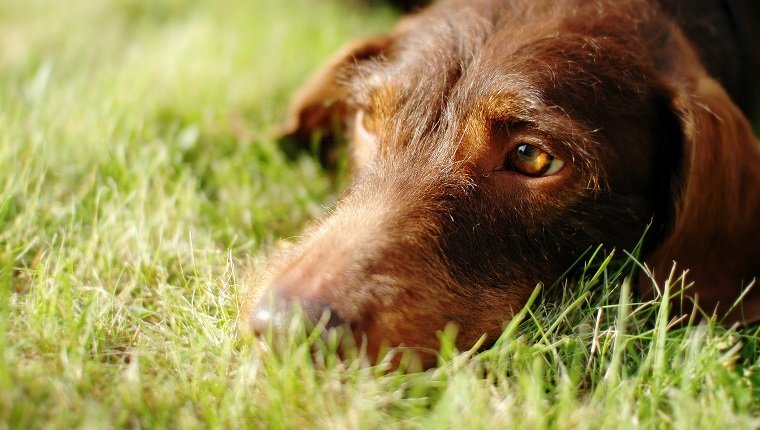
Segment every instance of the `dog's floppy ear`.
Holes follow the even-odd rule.
[[[699,307],[709,314],[717,310],[718,316],[724,316],[747,286],[760,274],[760,142],[754,135],[747,119],[718,82],[708,75],[689,48],[684,48],[681,53],[669,85],[672,89],[672,108],[680,120],[683,143],[682,153],[683,157],[676,181],[676,204],[670,233],[647,261],[654,269],[655,278],[661,283],[670,273],[674,260],[679,269],[689,269],[688,281],[695,281],[689,296],[696,296]],[[760,319],[760,285],[757,285],[727,317],[727,321],[749,322]]]
[[[344,128],[349,116],[348,93],[344,84],[356,64],[383,55],[389,49],[392,39],[389,35],[372,38],[360,39],[349,44],[339,51],[332,59],[310,78],[307,83],[293,96],[288,112],[288,116],[280,129],[280,134],[302,146],[308,146],[314,137],[321,142],[320,152],[324,162],[330,163],[329,156],[336,132]]]

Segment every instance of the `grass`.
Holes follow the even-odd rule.
[[[454,351],[445,341],[438,370],[409,374],[337,360],[333,348],[296,327],[280,353],[268,353],[236,332],[242,274],[249,259],[262,259],[276,239],[296,234],[304,222],[323,211],[338,191],[312,157],[286,160],[270,133],[281,117],[288,97],[308,73],[348,39],[385,30],[395,20],[392,11],[324,0],[116,0],[104,1],[0,0],[0,428],[382,428],[754,428],[760,426],[760,328],[723,329],[713,321],[673,326],[665,311],[667,300],[639,303],[625,281],[631,264],[617,265],[601,257],[593,258],[581,283],[564,288],[558,303],[537,300],[509,325],[495,347],[481,354]],[[314,362],[312,347],[322,351]]]

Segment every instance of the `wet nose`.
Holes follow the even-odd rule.
[[[250,312],[248,316],[249,326],[255,334],[267,334],[271,329],[274,334],[285,332],[291,321],[295,318],[301,318],[309,330],[318,326],[326,330],[344,325],[344,321],[333,308],[317,300],[293,296],[285,296],[278,288],[270,288]]]

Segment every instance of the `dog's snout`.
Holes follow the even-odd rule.
[[[264,296],[251,310],[248,316],[249,326],[254,333],[263,335],[269,333],[281,333],[285,331],[291,322],[296,318],[302,318],[302,322],[310,329],[318,326],[326,330],[344,325],[344,321],[334,309],[318,300],[293,296],[286,297],[281,290],[275,287],[271,287]]]
[[[288,319],[288,307],[287,300],[275,290],[269,290],[250,311],[248,315],[248,322],[251,329],[258,334],[265,334],[269,329],[279,331],[284,329],[287,324]]]

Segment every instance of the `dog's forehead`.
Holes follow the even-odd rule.
[[[646,120],[636,112],[648,112],[645,105],[650,102],[653,65],[647,64],[646,53],[652,43],[645,34],[649,34],[651,14],[645,14],[631,26],[610,26],[615,14],[631,14],[637,0],[616,5],[611,2],[578,2],[578,9],[561,7],[558,3],[576,2],[572,0],[553,2],[538,0],[517,6],[518,1],[483,1],[474,2],[451,2],[405,21],[395,33],[393,47],[383,57],[360,68],[356,93],[365,95],[366,105],[379,116],[382,127],[381,145],[409,148],[421,153],[435,149],[442,159],[471,159],[495,158],[493,146],[501,141],[488,139],[489,126],[499,123],[528,123],[561,148],[558,152],[587,164],[586,171],[596,171],[592,166],[604,157],[625,158],[626,151],[636,151],[638,131],[630,128]],[[599,142],[621,139],[632,144],[606,145]],[[599,5],[598,14],[582,11]],[[535,8],[546,8],[540,14]]]
[[[583,56],[593,61],[597,67],[608,61],[607,46],[613,55],[618,51],[630,49],[630,43],[649,31],[646,21],[652,18],[646,13],[640,14],[639,20],[614,19],[616,15],[634,14],[637,0],[625,2],[604,1],[588,2],[572,0],[451,0],[440,2],[425,12],[402,21],[392,35],[394,42],[391,50],[378,61],[365,68],[360,75],[364,86],[369,89],[392,88],[398,97],[407,97],[414,92],[425,92],[426,96],[447,95],[454,88],[468,85],[480,87],[505,83],[494,79],[490,83],[486,77],[505,73],[522,74],[544,58],[560,61],[544,64],[554,72],[583,66]],[[533,81],[533,87],[540,87],[544,83]],[[562,59],[564,53],[574,56]],[[633,46],[642,51],[645,46]],[[478,79],[466,79],[475,75]],[[635,62],[641,58],[630,58]]]
[[[557,32],[558,23],[544,22],[539,28],[516,17],[504,2],[484,0],[475,2],[445,2],[430,11],[404,21],[395,32],[393,47],[377,60],[358,65],[358,73],[354,74],[352,93],[357,97],[360,105],[369,106],[378,116],[395,123],[398,130],[408,131],[433,126],[440,130],[445,129],[454,134],[461,132],[464,120],[475,110],[494,105],[493,101],[498,97],[500,108],[510,108],[512,115],[534,116],[541,102],[540,83],[524,74],[524,64],[533,54],[526,56],[514,55],[522,48]],[[406,137],[397,140],[407,141]]]
[[[360,104],[372,106],[406,108],[407,112],[402,117],[415,118],[417,123],[424,119],[438,121],[446,104],[462,109],[470,108],[484,98],[495,94],[514,96],[514,104],[523,103],[527,106],[535,103],[539,97],[535,90],[544,86],[539,82],[524,74],[527,62],[533,62],[541,53],[536,51],[526,55],[515,55],[524,47],[557,34],[561,19],[534,25],[519,19],[503,2],[482,1],[471,4],[464,2],[444,2],[444,6],[454,8],[453,12],[439,13],[442,7],[409,19],[400,25],[395,33],[393,47],[377,60],[359,65],[352,84],[353,93],[359,98]],[[412,107],[425,113],[424,118],[411,114]],[[551,50],[550,45],[539,49]],[[453,117],[462,117],[459,111]]]

